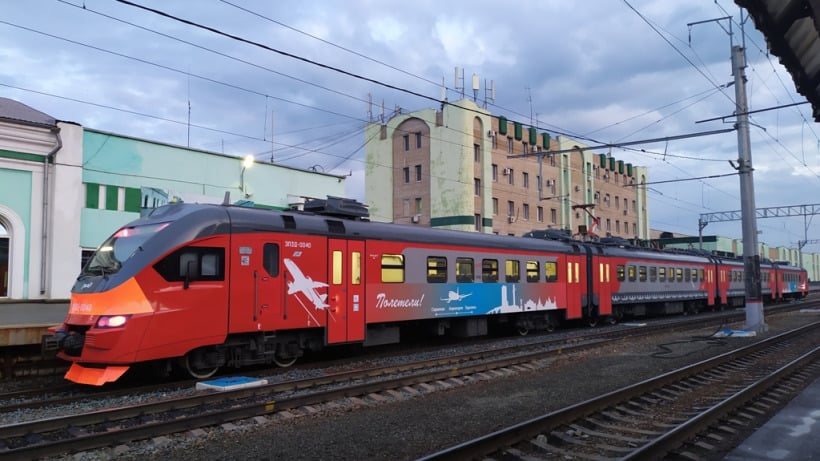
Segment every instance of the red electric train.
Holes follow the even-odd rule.
[[[696,312],[701,309],[744,305],[743,265],[740,261],[682,252],[666,252],[615,244],[559,239],[513,237],[369,222],[364,206],[349,200],[331,197],[306,204],[307,211],[274,211],[227,205],[168,204],[118,230],[97,249],[74,284],[68,316],[45,343],[59,350],[58,356],[73,363],[64,377],[78,383],[98,385],[117,380],[132,365],[146,363],[167,371],[176,367],[194,378],[209,378],[220,368],[272,363],[287,367],[308,350],[318,350],[331,345],[357,343],[367,346],[399,342],[404,329],[465,337],[485,334],[494,323],[524,332],[552,328],[565,320],[578,319],[593,325],[601,320],[616,321],[624,316]],[[807,271],[784,263],[761,263],[763,294],[769,300],[804,297],[808,291]]]

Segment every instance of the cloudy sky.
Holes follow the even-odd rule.
[[[462,98],[453,74],[456,66],[463,71],[469,98],[473,73],[479,76],[481,103],[485,99],[484,82],[495,82],[495,99],[487,102],[489,111],[557,135],[571,136],[588,144],[628,142],[732,128],[730,120],[701,121],[733,114],[735,95],[731,82],[730,45],[745,43],[747,51],[748,100],[752,110],[806,102],[750,20],[741,28],[741,10],[730,0],[624,0],[394,1],[130,0],[3,0],[0,24],[0,96],[15,99],[52,116],[96,129],[239,156],[254,154],[257,159],[347,176],[347,195],[363,199],[364,125],[382,111],[400,107],[406,111],[436,107],[445,84],[450,102]],[[651,228],[697,236],[699,214],[741,210],[739,180],[729,162],[738,158],[736,132],[611,150],[614,157],[649,169]],[[814,124],[809,103],[752,115],[751,135],[757,208],[816,204],[820,195],[820,128]],[[796,246],[799,239],[820,239],[820,227],[809,219],[806,237],[803,218],[758,219],[759,241],[774,246]],[[703,233],[741,238],[741,222],[710,223]],[[820,245],[808,245],[805,251],[820,252]],[[730,16],[720,21],[690,24]]]

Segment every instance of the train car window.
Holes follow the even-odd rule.
[[[268,274],[273,277],[277,277],[279,274],[279,245],[274,243],[267,243],[263,245],[263,267]]]
[[[658,278],[660,282],[665,282],[666,280],[666,268],[664,267],[659,267],[658,270]]]
[[[505,278],[506,282],[511,283],[516,283],[520,281],[520,262],[517,260],[506,260],[505,265]]]
[[[212,277],[218,274],[218,268],[219,260],[217,255],[211,254],[203,254],[201,261],[201,273],[203,277]]]
[[[682,282],[683,280],[683,272],[682,268],[677,268],[675,269],[676,275],[676,279],[678,282]]]
[[[628,277],[629,281],[635,281],[636,279],[636,267],[633,265],[628,265],[627,268]]]
[[[332,253],[332,268],[331,285],[341,285],[343,282],[343,252],[335,249]]]
[[[494,259],[484,259],[482,262],[482,281],[488,283],[494,283],[498,281],[498,261]]]
[[[620,281],[624,281],[625,279],[625,267],[622,265],[618,265],[616,266],[617,280]]]
[[[556,282],[558,279],[557,262],[548,261],[544,263],[546,282]]]
[[[540,278],[539,263],[536,261],[526,261],[527,282],[539,282]]]
[[[403,255],[395,254],[383,254],[381,258],[381,278],[383,283],[403,283],[405,278],[404,258]]]
[[[474,262],[472,258],[460,257],[456,259],[456,281],[459,283],[468,283],[473,282],[475,278],[474,267]]]
[[[649,281],[654,283],[657,279],[657,267],[653,266],[649,267]]]
[[[444,257],[431,256],[427,258],[427,281],[430,283],[447,283],[447,259]]]
[[[638,280],[644,283],[647,279],[647,267],[645,266],[639,266],[638,269]]]
[[[191,252],[187,252],[179,255],[179,277],[184,278],[187,273],[189,264],[193,263],[195,265],[192,267],[197,267],[198,257],[197,253]]]
[[[225,268],[224,248],[202,247],[184,247],[172,253],[152,266],[166,281],[185,281],[187,276],[189,282],[196,281],[213,281],[224,280]]]
[[[684,281],[686,282],[690,282],[691,280],[691,268],[685,268],[684,271]]]
[[[354,285],[359,285],[361,282],[361,252],[351,252],[351,283]]]

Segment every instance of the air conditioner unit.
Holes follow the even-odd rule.
[[[607,180],[608,178],[609,180],[609,175],[610,174],[606,173],[603,175],[603,179]]]
[[[509,175],[511,171],[509,168],[504,168],[503,171],[503,175]]]
[[[549,187],[553,186],[554,185],[554,181],[553,179],[549,179],[546,181],[546,185]]]
[[[510,223],[514,223],[516,219],[515,216],[508,216],[508,222]]]
[[[493,130],[489,130],[488,132],[488,136],[492,138],[496,137],[497,132]]]
[[[575,190],[576,192],[580,191],[581,187],[580,189],[580,185],[575,185]]]
[[[420,221],[421,215],[419,214],[415,214],[417,215],[412,216],[411,221],[414,223],[419,223]]]

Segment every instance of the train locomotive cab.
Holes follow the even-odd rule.
[[[194,205],[170,205],[156,210],[150,215],[133,222],[118,230],[99,247],[84,267],[73,286],[68,314],[63,324],[53,329],[53,335],[46,339],[47,348],[57,349],[57,356],[72,363],[64,378],[77,383],[99,385],[117,380],[135,363],[176,356],[185,356],[186,352],[202,345],[222,343],[225,337],[225,321],[210,317],[207,307],[195,311],[184,306],[199,302],[219,304],[220,296],[224,297],[225,261],[224,241],[227,237],[218,235],[228,220],[226,213],[215,207],[201,210]],[[191,281],[204,279],[209,281],[193,291]]]

